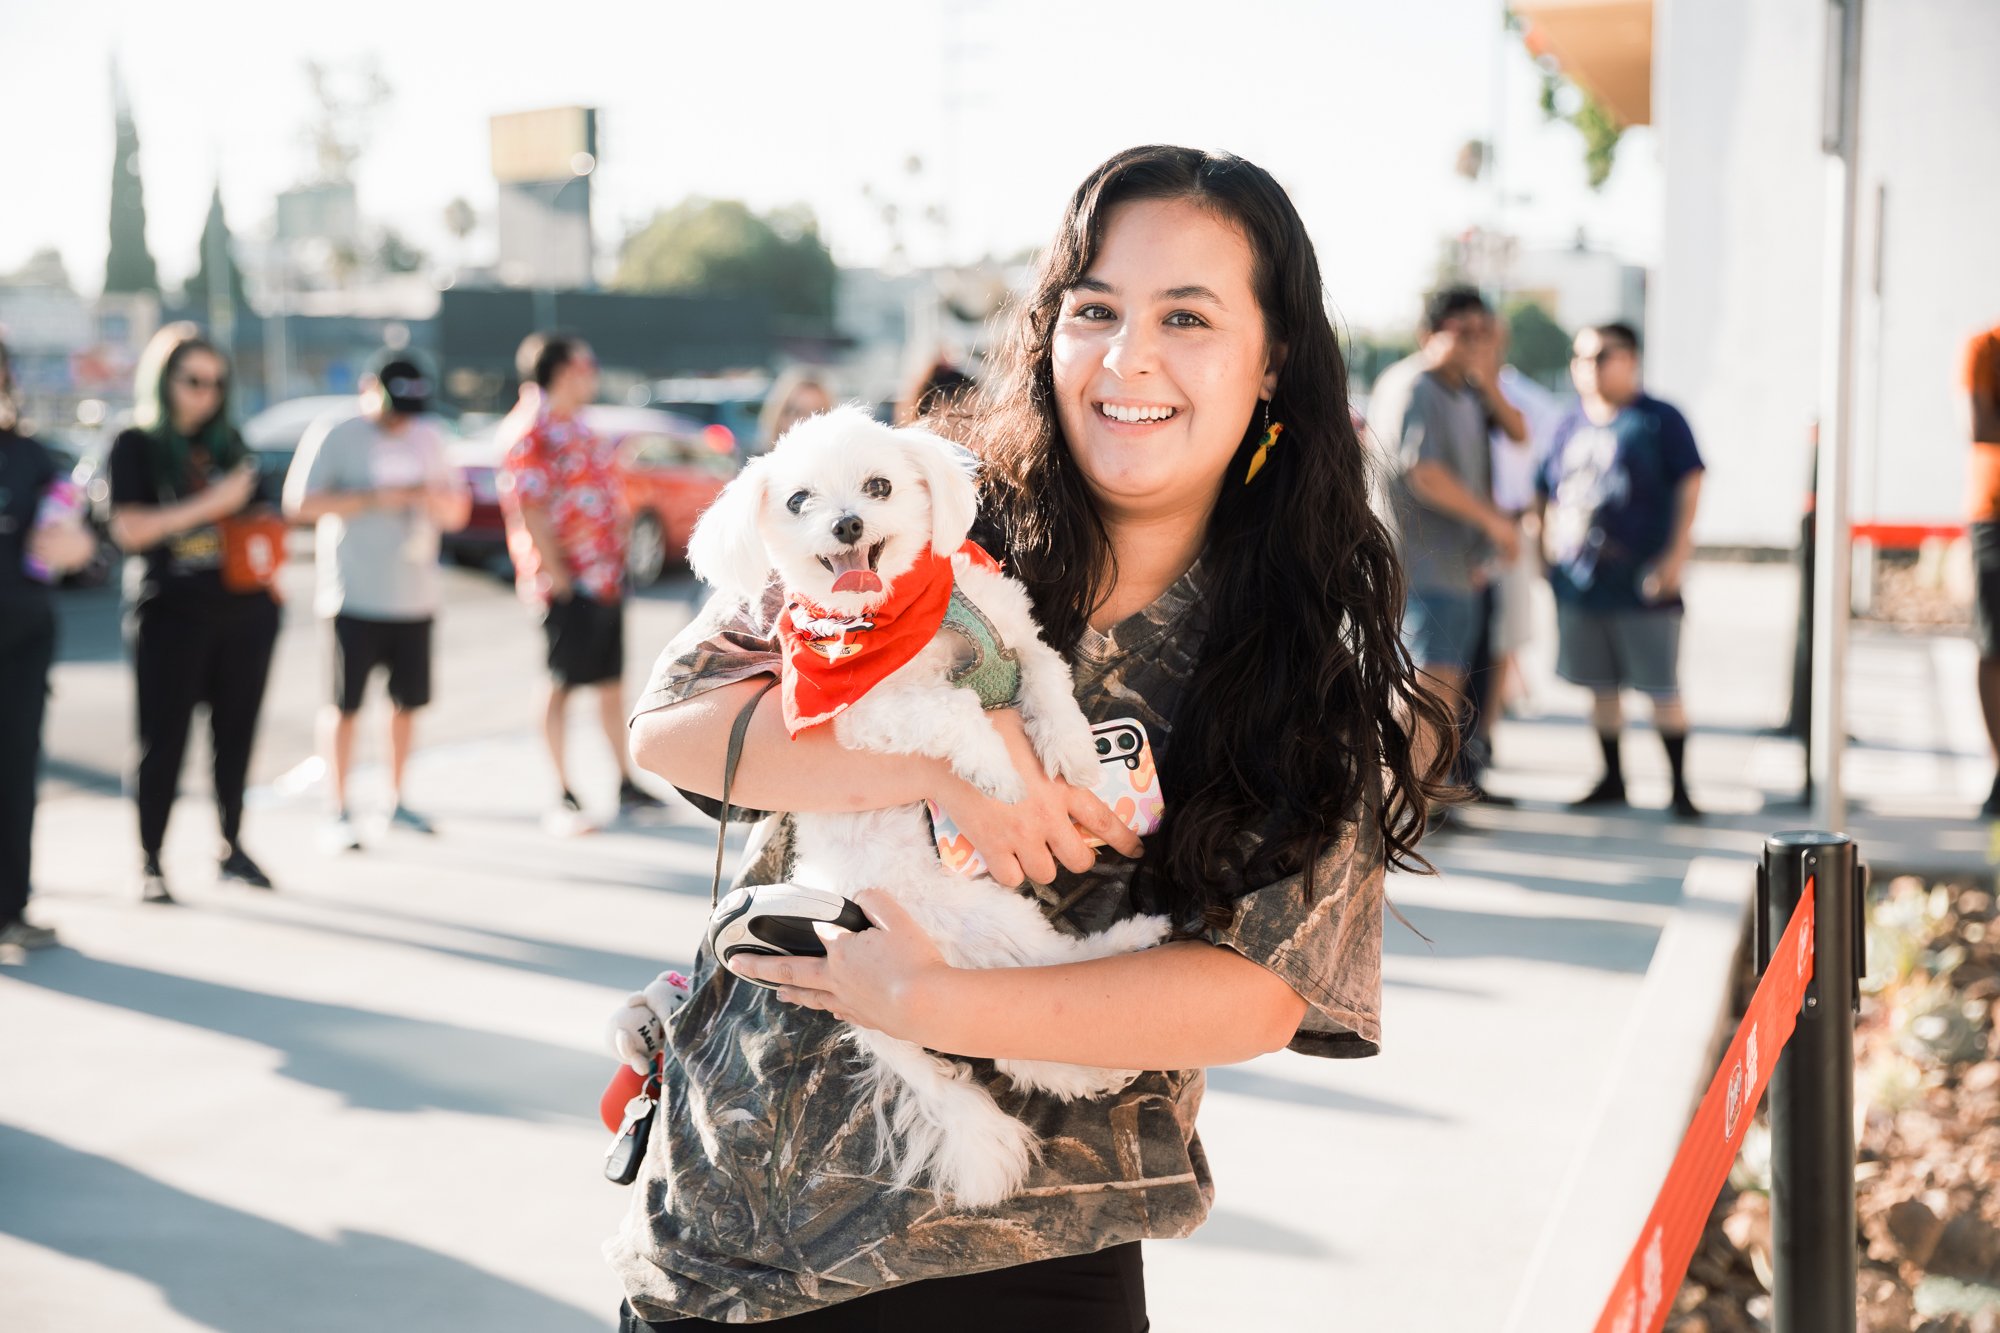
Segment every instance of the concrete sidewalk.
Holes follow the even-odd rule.
[[[441,820],[438,840],[392,839],[362,855],[328,861],[312,851],[316,806],[308,794],[268,791],[254,827],[280,894],[208,887],[204,812],[179,817],[167,867],[190,906],[166,912],[132,902],[129,814],[116,799],[80,790],[43,806],[37,908],[70,946],[0,970],[0,1270],[10,1285],[10,1328],[182,1330],[607,1329],[619,1295],[596,1254],[626,1195],[600,1179],[595,1099],[611,1069],[600,1026],[622,993],[690,955],[704,917],[713,825],[680,805],[659,821],[554,841],[538,827],[541,764],[532,736],[510,732],[430,750],[413,771],[412,796]],[[1696,856],[1753,858],[1764,834],[1804,818],[1764,807],[1797,787],[1798,748],[1760,733],[1783,715],[1792,607],[1788,570],[1734,565],[1696,568],[1687,655],[1695,795],[1716,814],[1700,825],[1674,825],[1654,810],[1579,816],[1559,807],[1594,778],[1596,752],[1577,695],[1547,684],[1538,718],[1502,724],[1495,786],[1525,806],[1468,812],[1428,846],[1444,875],[1392,877],[1390,895],[1432,944],[1389,924],[1384,1055],[1354,1064],[1280,1055],[1212,1072],[1201,1124],[1219,1187],[1215,1218],[1190,1241],[1147,1247],[1155,1329],[1496,1330],[1502,1327],[1606,1089],[1609,1070]],[[1856,634],[1856,778],[1864,851],[1922,811],[1928,843],[1983,865],[1985,831],[1968,820],[1988,775],[1947,700],[1968,660],[1950,642]],[[1627,743],[1636,801],[1665,804],[1664,764],[1643,735]]]

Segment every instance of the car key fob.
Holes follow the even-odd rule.
[[[620,1130],[605,1154],[605,1177],[615,1184],[630,1184],[635,1180],[645,1153],[652,1124],[658,1109],[658,1101],[652,1096],[641,1094],[628,1103]]]

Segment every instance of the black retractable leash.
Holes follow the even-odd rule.
[[[605,1178],[617,1184],[632,1184],[640,1170],[660,1100],[664,1053],[655,1057],[654,1070],[637,1094],[627,1103],[618,1133],[605,1155]],[[732,726],[726,750],[711,897],[711,911],[717,906],[725,851],[725,838],[731,810],[730,795],[749,725],[763,696],[778,682],[770,677],[742,707]]]

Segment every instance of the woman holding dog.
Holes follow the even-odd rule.
[[[750,987],[705,956],[667,1034],[667,1088],[627,1225],[607,1249],[628,1293],[623,1329],[759,1322],[805,1330],[1040,1327],[1125,1333],[1147,1327],[1138,1241],[1186,1236],[1206,1217],[1214,1190],[1193,1122],[1206,1068],[1287,1047],[1309,1055],[1363,1057],[1378,1050],[1383,872],[1412,864],[1430,806],[1445,794],[1445,759],[1411,731],[1450,732],[1399,642],[1403,576],[1369,503],[1367,470],[1311,244],[1292,204],[1269,174],[1237,158],[1152,146],[1114,156],[1081,185],[1013,323],[966,439],[983,457],[993,551],[1030,590],[1046,639],[1073,662],[1077,700],[1094,723],[1132,716],[1150,733],[1167,802],[1165,825],[1142,844],[1092,792],[1045,778],[1016,714],[995,713],[1029,794],[1013,806],[988,800],[935,760],[843,750],[825,726],[789,738],[775,691],[754,706],[731,800],[778,812],[884,807],[930,799],[954,820],[1002,883],[1033,893],[1058,928],[1087,933],[1141,909],[1169,914],[1177,937],[1156,949],[1059,967],[954,969],[893,899],[868,891],[856,899],[878,928],[831,938],[826,958],[736,959],[735,970],[781,988]],[[1003,1108],[1038,1130],[1045,1152],[1021,1193],[977,1213],[946,1209],[927,1191],[893,1189],[867,1094],[846,1076],[842,1021],[960,1056]],[[693,794],[719,796],[730,727],[779,662],[769,609],[716,603],[666,649],[632,725],[639,762]],[[1068,1103],[1021,1093],[992,1071],[992,1059],[1032,1059],[1151,1071],[1112,1096]],[[739,882],[783,880],[788,826],[782,813],[759,826]]]

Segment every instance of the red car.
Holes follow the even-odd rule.
[[[635,587],[656,582],[668,568],[685,562],[688,541],[696,519],[737,470],[733,439],[727,430],[654,409],[594,404],[584,410],[584,420],[593,432],[615,442],[622,465],[627,501],[634,515],[627,563]],[[495,567],[506,558],[506,532],[498,497],[497,471],[501,460],[496,439],[497,425],[453,448],[453,459],[467,480],[474,501],[471,518],[464,530],[443,537],[445,553],[460,564]]]

